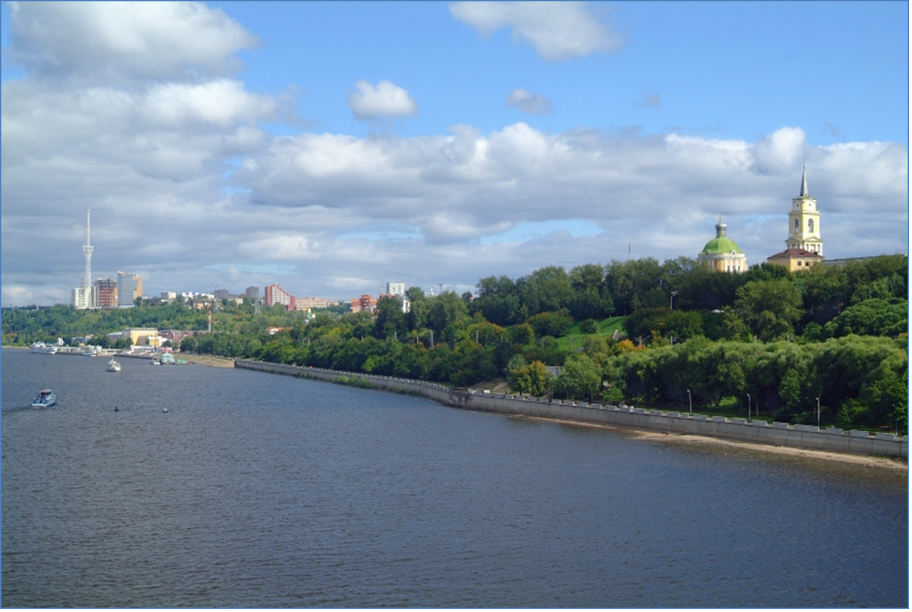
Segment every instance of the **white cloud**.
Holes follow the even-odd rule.
[[[801,163],[805,150],[806,133],[801,128],[783,127],[762,139],[755,148],[754,163],[755,169],[762,173],[771,173],[780,172]]]
[[[10,53],[12,60],[39,74],[58,76],[74,76],[105,81],[128,78],[171,78],[195,73],[222,74],[237,67],[232,55],[239,50],[256,46],[258,40],[219,9],[212,9],[199,2],[9,2],[10,15],[15,35]]]
[[[253,123],[264,118],[274,117],[279,105],[275,98],[253,94],[246,92],[242,83],[233,80],[221,79],[199,84],[191,84],[169,83],[156,86],[151,89],[143,101],[142,116],[154,123],[175,127],[197,124],[212,124],[222,128],[231,126],[238,122]]]
[[[602,22],[591,13],[584,2],[479,2],[469,1],[450,4],[450,12],[455,18],[468,24],[486,37],[502,27],[511,27],[514,41],[526,42],[534,46],[541,57],[547,61],[555,62],[599,52],[616,52],[624,47],[624,38],[615,32],[609,21]]]
[[[418,105],[406,90],[385,79],[380,81],[376,87],[364,80],[357,81],[354,86],[358,91],[353,91],[348,94],[348,104],[357,119],[371,119],[408,116],[418,115]]]
[[[522,88],[517,88],[506,99],[507,104],[524,112],[534,114],[548,114],[553,113],[551,101],[540,94],[533,94]]]
[[[723,213],[732,236],[755,264],[783,247],[791,198],[798,194],[802,159],[807,161],[809,186],[821,210],[828,257],[908,251],[908,146],[884,142],[854,142],[828,146],[811,145],[800,127],[784,127],[753,142],[677,135],[647,135],[582,128],[551,133],[521,122],[486,131],[461,123],[445,133],[406,138],[384,133],[361,138],[336,132],[275,137],[257,126],[285,115],[290,105],[284,95],[259,95],[221,72],[230,65],[230,53],[253,39],[220,13],[200,5],[139,5],[158,14],[158,26],[129,21],[116,3],[107,17],[96,5],[63,5],[59,9],[98,41],[80,42],[43,6],[15,4],[14,51],[33,53],[28,76],[0,84],[0,166],[2,303],[64,302],[82,275],[85,209],[92,208],[93,269],[98,276],[124,270],[142,274],[146,292],[208,290],[230,281],[232,291],[279,282],[294,294],[350,298],[393,278],[428,289],[442,282],[462,292],[490,274],[518,277],[546,265],[570,266],[626,258],[629,243],[635,257],[694,256],[714,234],[712,225]],[[405,90],[385,80],[374,86],[360,80],[349,102],[356,117],[381,120],[417,113],[417,105]],[[165,45],[158,30],[164,13],[179,20],[171,28],[205,44],[199,49],[181,39],[159,68],[143,63]],[[512,101],[529,109],[543,108],[541,95],[517,90]],[[527,227],[548,227],[548,233],[527,239],[518,232]],[[543,10],[586,12],[580,4],[565,8],[544,5]],[[107,24],[112,19],[123,27],[124,41]],[[582,222],[595,233],[568,232]],[[186,79],[188,67],[208,73]],[[408,228],[408,232],[374,231],[370,228]],[[42,23],[63,38],[44,36]],[[53,71],[75,78],[50,78]]]

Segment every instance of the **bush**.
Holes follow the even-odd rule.
[[[581,322],[579,326],[581,333],[591,334],[598,333],[599,329],[598,322],[594,319],[587,319]]]

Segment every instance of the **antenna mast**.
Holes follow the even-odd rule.
[[[81,304],[82,308],[88,309],[94,307],[94,303],[92,291],[91,257],[94,249],[90,243],[90,208],[87,212],[87,238],[86,243],[83,247],[83,251],[85,256],[85,275],[83,280],[83,284]]]

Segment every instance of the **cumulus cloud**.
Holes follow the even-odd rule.
[[[363,137],[327,132],[274,136],[258,127],[287,113],[289,100],[253,92],[222,71],[231,64],[230,53],[253,40],[218,12],[200,5],[164,5],[173,31],[188,32],[188,40],[217,40],[214,53],[185,46],[160,69],[142,68],[138,52],[108,32],[92,50],[40,33],[42,7],[18,4],[13,49],[34,54],[28,77],[2,82],[0,106],[0,253],[3,304],[65,303],[82,276],[85,209],[92,208],[93,269],[98,277],[122,270],[142,275],[146,292],[209,290],[227,282],[231,291],[278,282],[294,294],[346,299],[392,279],[428,288],[442,282],[462,293],[490,274],[518,277],[546,265],[569,266],[626,258],[629,244],[635,257],[694,256],[714,234],[713,223],[724,213],[730,234],[754,263],[782,249],[791,199],[798,194],[802,160],[807,161],[809,186],[822,211],[828,257],[908,251],[908,146],[894,142],[854,142],[815,147],[799,127],[784,127],[754,141],[578,128],[561,132],[541,131],[523,122],[487,130],[460,123],[443,133],[409,137],[378,133]],[[360,80],[349,102],[356,117],[368,119],[397,118],[418,112],[407,91],[385,80],[373,86]],[[94,5],[72,4],[60,8],[100,22],[79,25],[94,34],[113,18],[130,40],[146,40],[153,51],[163,44],[139,22],[124,21],[121,5],[111,3],[113,17],[102,16]],[[523,222],[557,223],[555,231],[529,240],[499,239]],[[561,220],[583,220],[602,232],[577,238],[559,228]],[[407,227],[406,235],[367,237],[352,229]],[[543,98],[516,90],[513,102],[541,110]],[[209,73],[186,79],[188,65]],[[76,79],[72,75],[97,74],[126,76]],[[54,69],[68,78],[48,78]],[[123,46],[126,60],[115,57]]]
[[[475,28],[480,34],[487,36],[504,27],[512,28],[512,40],[530,44],[535,47],[540,56],[547,61],[555,62],[599,52],[615,52],[621,50],[625,44],[624,37],[614,31],[613,25],[607,20],[601,21],[589,10],[584,2],[479,2],[469,1],[450,4],[450,12],[455,18]]]
[[[358,90],[348,93],[348,104],[357,119],[365,119],[391,118],[407,116],[414,116],[418,114],[418,105],[406,90],[385,79],[379,82],[376,87],[364,80],[357,81],[353,86]]]
[[[13,61],[43,76],[68,76],[106,81],[134,78],[160,79],[199,74],[220,75],[238,67],[233,54],[242,49],[258,46],[257,39],[219,9],[213,9],[196,2],[9,2],[10,16],[15,34],[10,52]]]
[[[800,164],[805,151],[806,134],[802,128],[783,127],[762,139],[755,148],[754,167],[759,173],[776,173]]]
[[[506,99],[507,104],[524,112],[534,114],[551,114],[553,111],[551,101],[540,94],[533,94],[522,88],[517,88]]]

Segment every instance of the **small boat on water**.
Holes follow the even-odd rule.
[[[31,404],[32,408],[44,408],[52,406],[56,404],[56,396],[51,389],[42,389]]]
[[[107,368],[107,372],[121,372],[121,364],[112,358],[108,363]]]
[[[59,348],[56,345],[48,344],[39,341],[32,344],[29,350],[33,353],[48,354],[55,354]]]

